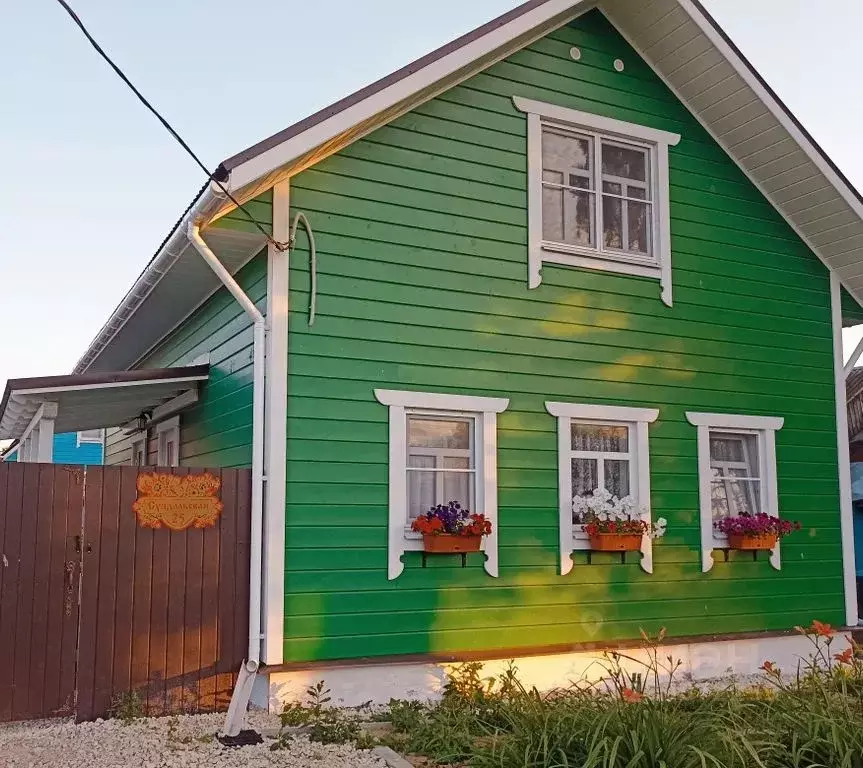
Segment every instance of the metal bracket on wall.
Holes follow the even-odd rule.
[[[431,553],[434,554],[460,554],[462,563],[461,567],[465,568],[467,563],[466,556],[466,551],[461,553]],[[422,554],[422,568],[427,568],[427,555],[430,554],[424,551],[420,554]]]
[[[731,551],[742,551],[740,550],[733,550],[729,548],[721,548],[724,555],[724,561],[729,563],[729,555]],[[758,552],[763,550],[750,550],[752,551],[752,558],[754,562],[757,562],[757,558]],[[764,550],[765,551],[770,551],[768,550]]]
[[[587,556],[587,565],[593,565],[592,560],[593,550],[586,550]],[[625,550],[620,552],[620,560],[621,564],[626,564],[626,556],[627,552]]]

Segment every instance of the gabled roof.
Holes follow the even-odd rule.
[[[863,303],[863,199],[719,27],[698,0],[532,0],[223,162],[217,172],[236,198],[246,201],[364,136],[591,9],[598,7],[732,158],[859,303]],[[130,365],[171,328],[158,299],[158,284],[174,271],[179,274],[196,253],[183,247],[185,227],[180,224],[140,278],[141,290],[131,290],[79,362],[76,370],[98,369],[108,363]],[[194,220],[203,226],[229,210],[232,206],[210,189],[199,198],[183,221]],[[251,241],[234,244],[237,269],[262,242]],[[188,312],[208,295],[191,282],[187,283]],[[143,311],[150,321],[137,323],[148,334],[121,332],[130,319]]]

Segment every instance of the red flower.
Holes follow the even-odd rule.
[[[761,665],[760,669],[768,673],[774,673],[778,671],[773,662],[771,661],[766,661]]]
[[[628,703],[637,703],[641,702],[644,698],[642,694],[635,691],[627,687],[622,690],[621,695],[623,700]]]
[[[810,628],[810,632],[820,637],[830,638],[835,634],[833,629],[830,624],[824,623],[817,620],[813,620]]]
[[[834,654],[834,659],[841,664],[851,664],[853,659],[854,651],[851,646],[841,653]]]

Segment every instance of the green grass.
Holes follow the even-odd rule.
[[[633,667],[620,654],[608,654],[605,665],[607,674],[599,684],[577,683],[550,693],[524,688],[513,665],[497,679],[482,679],[479,664],[464,664],[454,672],[439,704],[392,701],[388,712],[395,731],[386,741],[398,751],[425,755],[437,764],[456,764],[484,768],[863,768],[863,662],[855,652],[838,661],[833,637],[821,626],[806,631],[813,644],[813,654],[796,669],[781,672],[767,664],[761,683],[745,690],[732,685],[719,689],[681,688],[674,680],[680,664],[659,650],[663,636],[644,639],[650,656],[640,673],[626,672]]]

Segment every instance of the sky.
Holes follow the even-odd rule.
[[[0,0],[0,145],[2,152],[0,195],[0,308],[5,332],[0,343],[0,388],[7,378],[68,373],[203,183],[202,172],[99,58],[55,0]],[[211,168],[231,155],[519,4],[514,0],[437,0],[433,4],[398,0],[244,0],[240,3],[223,0],[70,0],[93,35]],[[803,0],[703,0],[707,8],[857,188],[863,188],[863,153],[859,149],[859,127],[863,122],[863,99],[859,99],[859,30],[863,25],[863,4],[857,0],[822,0],[817,5]]]

